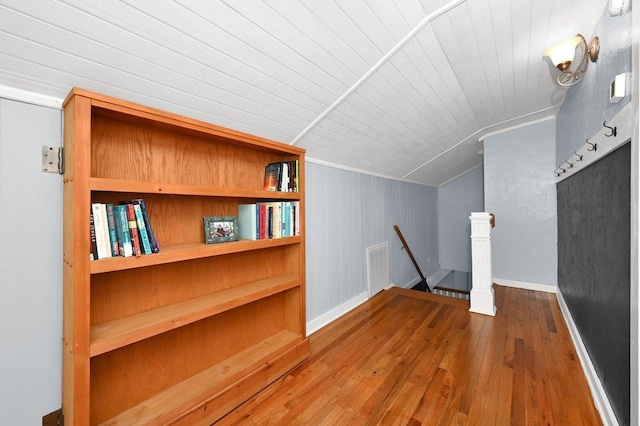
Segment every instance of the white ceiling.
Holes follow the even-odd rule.
[[[99,0],[0,0],[0,85],[62,99],[74,85],[306,148],[309,159],[387,177],[438,186],[482,162],[480,137],[491,132],[555,114],[567,92],[554,84],[554,70],[542,54],[547,46],[580,32],[589,38],[605,8],[607,0],[288,0]]]

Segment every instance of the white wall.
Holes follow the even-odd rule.
[[[557,207],[554,171],[555,167],[555,119],[550,119],[487,137],[484,142],[485,210],[496,215],[496,226],[492,232],[493,273],[495,282],[500,283],[500,279],[524,283],[557,286]]]
[[[0,425],[42,425],[42,416],[61,407],[62,343],[62,179],[61,175],[41,172],[41,146],[61,146],[61,111],[0,98],[0,348]]]
[[[438,213],[439,235],[439,255],[441,268],[467,272],[471,272],[470,213],[484,211],[483,166],[480,165],[446,183],[438,188]]]

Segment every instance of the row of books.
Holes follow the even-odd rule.
[[[282,202],[265,202],[253,204],[242,204],[238,205],[238,222],[239,238],[249,240],[259,240],[273,238],[279,238],[300,235],[300,214],[299,201],[286,201]]]
[[[90,222],[91,248],[90,260],[95,260],[118,256],[128,257],[146,255],[159,252],[159,246],[152,229],[145,203],[142,198],[128,201],[121,201],[117,204],[106,203],[92,203],[91,207]]]
[[[271,191],[292,192],[298,192],[299,160],[295,160],[293,161],[269,163],[265,168],[265,172],[263,189]]]

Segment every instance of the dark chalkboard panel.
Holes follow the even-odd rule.
[[[558,284],[618,419],[620,424],[630,424],[630,200],[631,143],[627,143],[619,149],[558,184]]]

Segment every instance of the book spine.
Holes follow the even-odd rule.
[[[141,242],[142,242],[142,251],[147,255],[152,254],[152,251],[147,232],[146,227],[142,213],[140,205],[134,203],[133,206]]]
[[[282,233],[282,202],[274,202],[273,206],[274,210],[273,226],[274,230],[274,238],[280,238],[283,236]]]
[[[108,225],[112,256],[118,256],[119,254],[118,242],[116,228],[115,224],[114,209],[114,205],[110,203],[106,204],[106,208]]]
[[[114,214],[116,222],[116,229],[118,238],[119,248],[119,255],[125,257],[129,257],[133,255],[133,251],[129,229],[127,214],[125,206],[121,205],[114,205]]]
[[[102,218],[103,230],[105,237],[105,244],[107,251],[107,257],[112,257],[112,252],[111,241],[109,232],[108,217],[107,213],[106,204],[100,202],[100,210]]]
[[[143,199],[136,199],[133,204],[139,204],[141,209],[150,244],[151,245],[151,249],[153,253],[158,253],[160,250],[160,248],[155,235],[152,228],[146,205]]]
[[[292,232],[293,217],[292,216],[292,202],[285,202],[284,205],[283,221],[284,223],[283,227],[284,231],[283,232],[283,236],[289,237],[293,235]]]
[[[295,163],[295,177],[294,188],[294,192],[299,192],[299,160],[296,160]]]
[[[266,224],[266,204],[264,203],[259,203],[259,239],[266,239],[267,237]]]
[[[294,212],[295,210],[294,217],[294,235],[297,235],[296,236],[300,235],[300,208],[299,201],[294,201],[293,206],[294,204]]]
[[[257,208],[256,204],[239,204],[238,207],[238,216],[239,238],[247,240],[256,240],[256,222],[255,224],[256,216],[256,212]]]
[[[129,230],[134,251],[134,254],[136,257],[141,256],[141,249],[138,230],[136,220],[134,209],[132,203],[128,203],[124,205],[126,210]]]
[[[98,259],[97,255],[97,251],[96,238],[94,221],[93,214],[93,210],[91,207],[90,212],[90,261],[96,260]]]
[[[289,191],[288,190],[288,163],[284,161],[281,165],[281,171],[279,185],[279,190],[283,192]]]
[[[110,257],[109,250],[111,249],[107,250],[107,241],[108,235],[104,233],[105,227],[103,223],[103,218],[100,203],[92,203],[92,209],[94,221],[94,225],[96,238],[96,243],[98,259],[102,259]],[[104,219],[106,221],[106,214]]]

